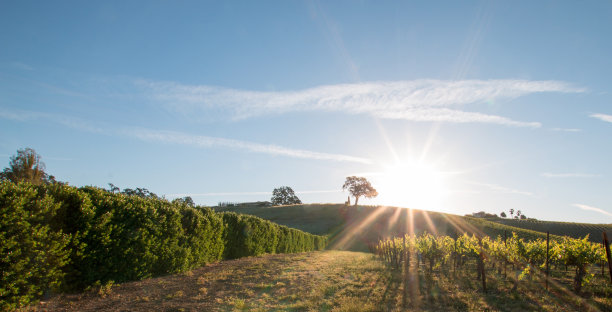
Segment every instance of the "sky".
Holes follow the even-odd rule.
[[[19,148],[32,147],[41,155],[48,173],[75,186],[92,185],[107,188],[109,182],[121,188],[142,187],[169,199],[190,195],[200,205],[269,200],[274,187],[290,186],[305,203],[343,203],[349,194],[341,188],[347,176],[365,176],[380,193],[376,198],[358,200],[361,204],[398,206],[447,212],[461,215],[481,211],[498,214],[512,209],[536,219],[576,222],[612,223],[612,108],[610,98],[612,87],[612,2],[536,1],[121,1],[0,1],[0,160],[4,168]]]

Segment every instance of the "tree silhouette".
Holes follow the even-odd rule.
[[[186,205],[191,207],[195,207],[196,206],[194,201],[193,200],[190,196],[188,196],[181,198],[177,198],[173,200],[172,199],[172,203],[182,205]]]
[[[500,215],[502,218],[506,218],[507,217],[506,213],[502,211]]]
[[[511,208],[509,211],[511,216],[512,219],[513,217],[514,211],[515,210]]]
[[[41,161],[41,156],[36,153],[34,149],[30,148],[17,150],[17,155],[12,156],[8,168],[5,168],[0,174],[0,179],[5,180],[9,180],[16,183],[23,181],[38,185],[43,183],[54,182],[55,180],[53,176],[48,176],[45,172],[45,164]]]
[[[362,177],[350,176],[352,177],[347,177],[345,182],[343,186],[343,190],[348,190],[351,195],[355,198],[355,205],[357,205],[359,197],[363,196],[369,198],[375,197],[379,194],[373,186],[370,183],[366,178]]]
[[[291,187],[285,186],[273,189],[273,194],[270,202],[274,205],[281,205],[298,204],[302,204],[301,200],[297,197]]]

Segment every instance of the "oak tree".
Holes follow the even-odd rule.
[[[291,187],[285,186],[273,189],[273,194],[270,202],[274,205],[281,205],[298,204],[302,204],[301,200],[297,197]]]
[[[366,178],[362,177],[350,176],[352,177],[347,177],[345,182],[343,186],[343,190],[348,190],[351,195],[355,198],[355,205],[357,205],[359,197],[363,196],[369,198],[375,197],[379,194],[374,187],[370,183]]]

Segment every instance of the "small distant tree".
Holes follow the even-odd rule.
[[[521,214],[520,217],[520,219],[524,220],[528,218],[523,214]]]
[[[522,214],[521,210],[518,210],[516,213],[516,217],[514,218],[519,219],[520,219]]]
[[[379,194],[374,187],[370,183],[366,178],[362,177],[350,176],[352,177],[347,177],[345,182],[343,186],[343,190],[348,190],[351,195],[355,198],[355,205],[357,205],[359,197],[363,196],[369,198],[375,197]]]
[[[271,202],[274,205],[281,205],[298,204],[302,204],[301,200],[297,197],[291,187],[285,186],[281,186],[283,187],[275,188],[273,191]]]
[[[108,183],[109,187],[109,192],[113,193],[117,193],[121,191],[119,187],[116,186],[112,183]]]
[[[502,218],[506,218],[507,217],[506,213],[502,211],[500,215]]]
[[[123,194],[131,196],[137,196],[145,198],[160,198],[154,193],[149,191],[148,189],[144,188],[138,188],[134,189],[126,188],[122,191]]]
[[[190,196],[188,196],[181,198],[177,198],[173,200],[172,199],[172,203],[182,205],[186,205],[191,207],[195,207],[195,204],[193,200]]]
[[[509,211],[511,216],[512,219],[513,217],[514,211],[515,210],[511,208]]]
[[[45,165],[42,161],[42,157],[36,153],[34,149],[30,148],[27,148],[18,150],[16,155],[12,156],[8,168],[5,168],[0,174],[0,180],[9,180],[15,183],[22,181],[37,185],[44,183],[50,183],[55,182],[54,176],[50,176],[45,173]]]

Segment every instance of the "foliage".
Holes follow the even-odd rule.
[[[296,196],[292,188],[287,186],[282,186],[273,190],[271,201],[272,205],[281,205],[300,204],[302,203],[300,199]]]
[[[226,230],[225,234],[226,246],[223,258],[232,259],[248,256],[257,256],[266,253],[276,253],[299,252],[324,249],[327,241],[327,237],[309,234],[302,231],[285,227],[257,217],[246,215],[237,214],[232,212],[224,212],[222,215]]]
[[[484,267],[482,259],[486,259],[490,265],[503,265],[511,264],[517,271],[517,281],[527,278],[531,279],[545,267],[547,254],[546,249],[546,241],[542,239],[525,240],[514,233],[511,237],[504,240],[499,235],[494,241],[487,237],[479,239],[475,236],[469,236],[465,233],[456,239],[446,236],[436,236],[426,233],[409,238],[418,255],[429,263],[429,271],[431,272],[435,266],[439,266],[452,257],[456,258],[456,265],[461,265],[465,259],[475,259]],[[605,261],[605,252],[601,245],[588,242],[588,235],[581,239],[575,239],[568,237],[563,237],[560,241],[554,240],[550,241],[549,255],[549,261],[562,265],[576,267],[576,274],[574,280],[574,291],[579,294],[583,285],[589,281],[588,266]],[[375,249],[376,253],[389,263],[399,266],[398,255],[404,254],[409,247],[398,243],[398,237],[379,241]],[[409,252],[413,252],[412,248]]]
[[[28,304],[46,291],[54,289],[77,290],[84,289],[92,285],[106,285],[112,282],[122,282],[184,271],[192,268],[223,259],[283,252],[299,252],[325,248],[327,238],[284,227],[253,216],[217,213],[206,207],[193,207],[184,201],[172,202],[148,195],[117,193],[94,187],[77,188],[62,184],[45,184],[37,186],[26,183],[16,184],[6,180],[0,182],[0,239],[1,243],[0,268],[2,272],[0,283],[1,309],[11,309]]]
[[[8,180],[17,183],[21,181],[28,182],[36,185],[55,181],[55,177],[45,174],[45,164],[41,161],[41,156],[36,153],[34,149],[30,148],[26,148],[18,150],[16,155],[12,156],[8,168],[5,168],[0,174],[0,180]]]
[[[500,217],[505,218],[507,217],[506,213],[502,211],[500,215]]]
[[[48,290],[58,288],[64,275],[63,268],[67,265],[69,252],[66,248],[71,238],[61,231],[53,231],[50,221],[54,219],[60,207],[50,196],[38,193],[33,185],[26,183],[16,184],[3,180],[0,184],[0,240],[0,298],[0,310],[10,310],[28,303]]]
[[[553,235],[568,236],[574,238],[581,238],[588,234],[591,242],[602,242],[602,232],[612,233],[612,224],[599,224],[581,223],[537,220],[530,218],[521,220],[513,219],[504,219],[490,220],[496,223],[517,227],[524,229],[546,233],[548,230],[552,236]]]
[[[173,204],[182,205],[186,205],[190,207],[195,207],[196,205],[192,198],[189,196],[188,196],[181,198],[177,198],[173,200],[172,201]]]
[[[343,190],[348,190],[350,194],[355,197],[355,206],[357,206],[359,197],[363,196],[369,198],[375,197],[379,194],[374,187],[370,183],[366,178],[362,177],[351,176],[347,177],[345,182],[343,185]]]
[[[577,293],[579,293],[585,281],[584,279],[587,274],[587,266],[590,264],[599,262],[605,260],[604,252],[600,244],[593,244],[588,241],[588,235],[581,239],[573,239],[568,237],[564,237],[562,242],[555,245],[554,248],[554,253],[558,261],[569,266],[575,266],[577,270],[574,281],[574,288]]]

